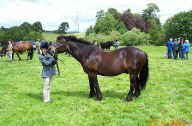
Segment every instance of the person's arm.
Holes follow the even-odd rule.
[[[56,60],[51,56],[40,56],[39,59],[42,64],[48,66],[48,65],[52,65],[52,63]]]

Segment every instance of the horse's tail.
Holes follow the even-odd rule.
[[[139,75],[140,87],[141,90],[145,89],[146,85],[149,75],[148,61],[148,57],[147,54],[145,54],[146,58],[146,63],[141,71]]]

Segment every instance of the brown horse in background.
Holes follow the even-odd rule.
[[[31,42],[15,42],[17,43],[12,43],[13,47],[13,60],[14,58],[14,53],[15,55],[15,52],[18,57],[20,61],[21,59],[21,58],[19,54],[23,54],[22,53],[27,51],[28,52],[27,59],[28,59],[32,60],[33,56],[33,46]],[[5,56],[7,51],[8,45],[7,43],[2,49],[0,53],[1,56]]]
[[[89,97],[92,97],[96,95],[97,99],[98,100],[102,100],[102,95],[99,86],[97,75],[108,76],[115,76],[124,73],[130,74],[130,89],[128,94],[126,98],[126,101],[132,101],[133,97],[137,97],[140,95],[140,91],[144,89],[145,89],[146,83],[147,83],[149,70],[148,69],[148,59],[147,54],[143,51],[137,48],[133,47],[126,47],[117,49],[113,51],[107,52],[100,48],[92,44],[88,41],[81,39],[77,39],[76,37],[72,36],[59,36],[57,39],[56,43],[50,52],[57,53],[58,51],[61,47],[68,51],[77,61],[79,61],[83,68],[84,72],[88,74],[89,84],[90,88],[90,92]]]

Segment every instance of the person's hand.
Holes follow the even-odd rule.
[[[52,63],[52,65],[58,64],[57,63],[57,61],[55,59]]]
[[[58,57],[59,56],[55,55],[53,56],[56,61],[58,60]]]

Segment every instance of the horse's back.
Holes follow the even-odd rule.
[[[147,57],[145,52],[140,49],[133,47],[129,46],[131,47],[125,47],[117,49],[113,51],[103,51],[102,59],[102,63],[106,65],[103,66],[108,67],[113,67],[113,69],[116,68],[119,70],[127,70],[128,73],[135,69],[141,69],[146,63],[146,61]]]
[[[119,48],[118,49],[111,51],[104,51],[104,53],[106,53],[108,55],[113,55],[121,53],[124,53],[131,56],[145,55],[146,53],[142,50],[138,48],[131,46],[127,47]]]
[[[19,43],[15,43],[13,47],[14,51],[19,52],[23,52],[29,50],[33,48],[33,46],[31,42],[17,42]]]

